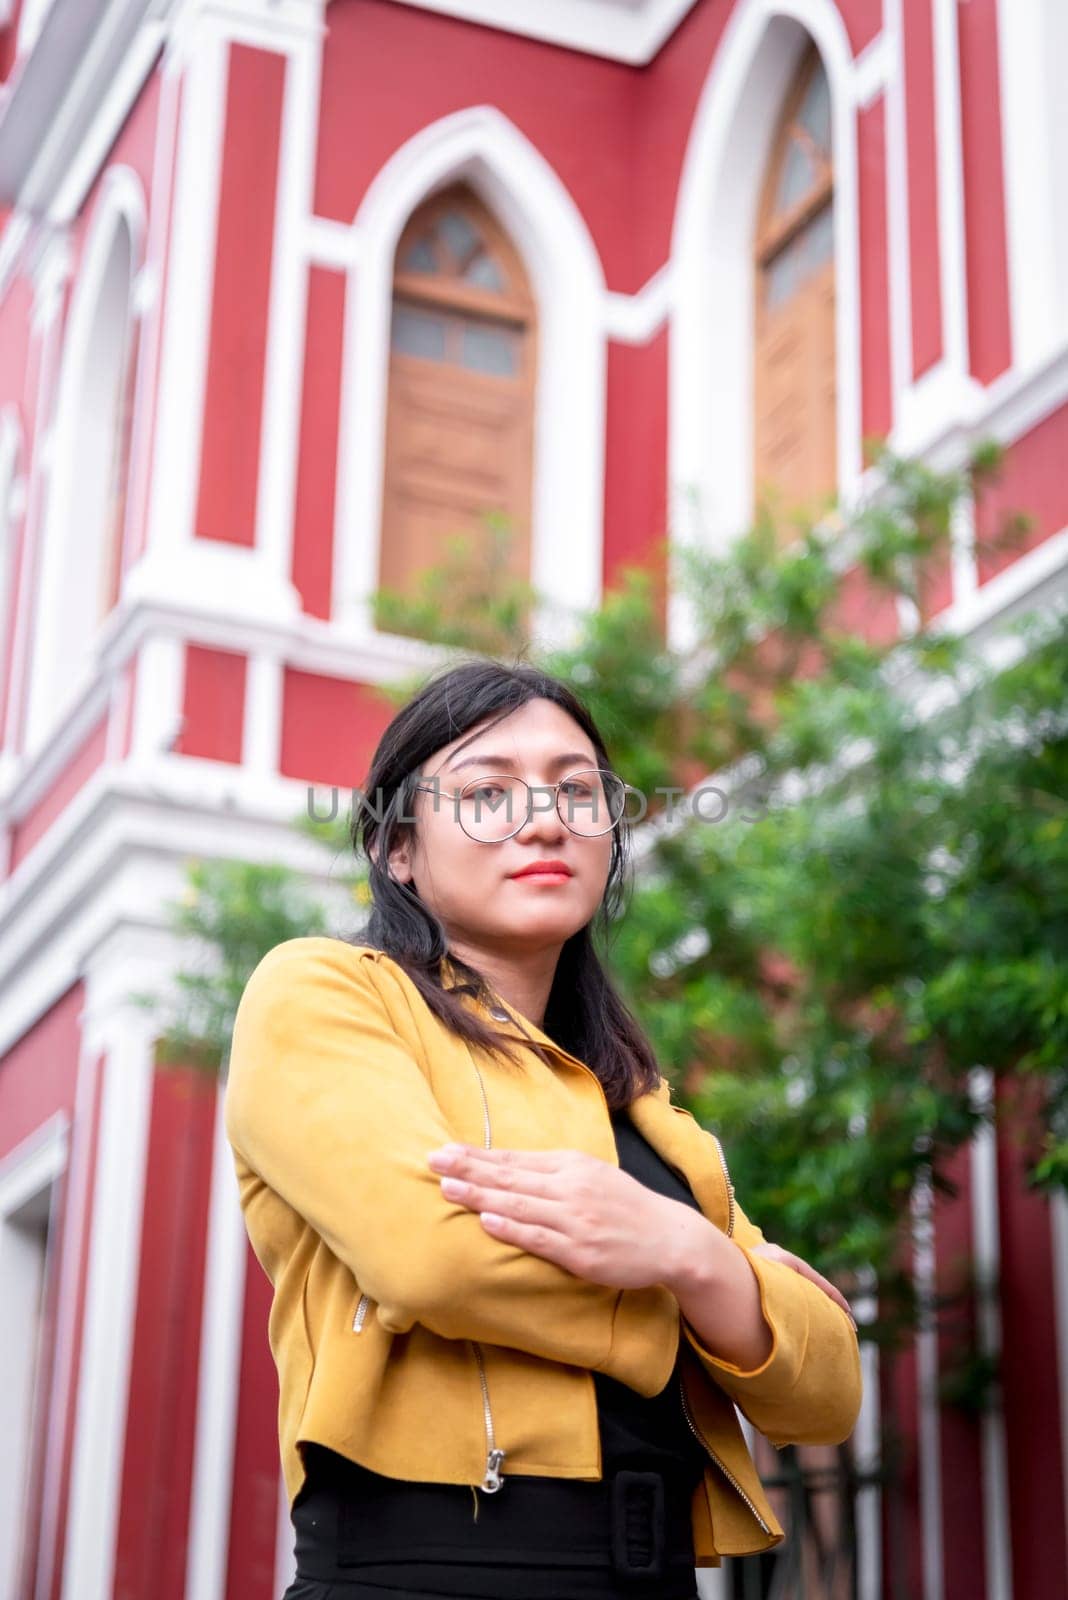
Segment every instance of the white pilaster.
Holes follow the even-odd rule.
[[[197,1411],[185,1600],[223,1600],[227,1572],[235,1437],[241,1378],[241,1349],[247,1254],[247,1237],[239,1202],[233,1159],[223,1123],[223,1094],[217,1096],[199,1365]]]
[[[971,1176],[973,1255],[977,1286],[977,1334],[980,1353],[997,1363],[1001,1353],[1000,1276],[1000,1233],[998,1211],[997,1135],[993,1120],[987,1120],[977,1130],[971,1146]],[[1012,1600],[1011,1535],[1003,1392],[998,1384],[993,1407],[983,1412],[981,1425],[982,1451],[983,1531],[988,1600]],[[989,1069],[975,1068],[969,1076],[969,1094],[975,1108],[984,1109],[992,1119],[994,1104],[994,1078]]]
[[[132,1015],[119,1001],[116,967],[90,975],[87,986],[86,1045],[106,1053],[97,1151],[82,1346],[76,1394],[76,1416],[61,1600],[111,1600],[140,1252],[148,1135],[154,1070],[151,1030],[142,1016]],[[131,979],[134,951],[126,949],[122,978]]]

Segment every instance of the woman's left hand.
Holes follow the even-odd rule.
[[[443,1148],[456,1152],[449,1164],[435,1151],[427,1156],[432,1169],[443,1174],[442,1191],[446,1198],[479,1212],[484,1227],[495,1237],[551,1261],[587,1281],[625,1290],[661,1284],[670,1288],[681,1265],[697,1251],[714,1249],[727,1238],[689,1205],[660,1196],[617,1167],[575,1150],[530,1151],[450,1145]]]

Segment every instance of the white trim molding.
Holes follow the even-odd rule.
[[[97,974],[88,973],[84,1048],[106,1054],[90,1238],[83,1341],[75,1395],[76,1417],[63,1571],[62,1600],[105,1600],[112,1592],[139,1261],[153,1077],[151,1026],[141,1017],[126,1014],[115,985],[132,988],[157,968],[148,960],[143,930],[132,930],[108,963],[112,971],[100,973],[108,994],[97,996]]]
[[[639,345],[646,343],[671,316],[674,293],[672,265],[669,259],[636,293],[628,295],[609,291],[606,296],[605,315],[605,329],[607,338],[617,343]]]
[[[36,1436],[50,1413],[47,1368],[43,1366],[42,1323],[39,1312],[43,1290],[55,1273],[58,1181],[67,1168],[70,1120],[66,1111],[57,1111],[40,1124],[0,1160],[0,1291],[5,1309],[0,1337],[0,1363],[4,1376],[0,1407],[5,1446],[0,1472],[0,1583],[5,1594],[14,1594],[27,1530],[33,1523],[27,1516],[30,1472],[38,1441]]]
[[[973,1108],[985,1115],[971,1142],[972,1255],[976,1274],[976,1322],[977,1342],[981,1353],[997,1366],[1002,1350],[1001,1319],[999,1191],[993,1072],[978,1066],[969,1073],[968,1089]],[[1000,1381],[995,1391],[995,1404],[982,1412],[981,1423],[983,1530],[987,1600],[1013,1600],[1010,1510],[1003,1393]]]
[[[1065,1493],[1066,1560],[1068,1560],[1068,1196],[1061,1190],[1050,1195],[1050,1217],[1057,1337],[1057,1357],[1059,1388],[1062,1459],[1062,1475]]]
[[[31,51],[22,51],[0,112],[0,198],[54,224],[67,224],[76,216],[164,45],[172,0],[51,0]]]
[[[121,394],[133,325],[132,286],[141,259],[146,219],[144,195],[138,176],[128,167],[114,166],[107,171],[93,212],[64,333],[62,364],[46,463],[47,483],[36,583],[31,602],[34,614],[24,740],[29,749],[40,749],[87,678],[93,675],[93,652],[102,573],[104,518],[111,503],[107,473],[121,411]]]
[[[857,79],[845,26],[832,0],[740,0],[731,16],[698,105],[683,166],[672,243],[675,300],[670,367],[669,521],[672,545],[723,549],[744,530],[752,515],[753,245],[757,205],[775,128],[767,108],[781,103],[802,52],[811,39],[819,50],[831,91],[834,163],[838,473],[840,495],[850,498],[861,475],[859,249],[856,131]],[[670,642],[681,645],[693,637],[691,610],[676,579],[671,584],[668,629]]]
[[[938,1334],[932,1305],[937,1291],[935,1241],[934,1192],[928,1168],[917,1178],[911,1197],[914,1282],[921,1306],[921,1319],[914,1337],[917,1369],[917,1438],[922,1564],[922,1600],[944,1600],[944,1568],[940,1404],[938,1392],[939,1363]]]
[[[382,460],[385,447],[393,261],[402,228],[420,202],[460,178],[471,185],[509,233],[527,268],[537,308],[538,352],[531,518],[532,584],[547,603],[535,620],[535,632],[547,643],[568,633],[567,613],[597,607],[602,591],[605,400],[604,276],[587,224],[557,174],[524,135],[499,110],[486,105],[467,108],[426,127],[400,148],[376,175],[355,218],[347,289],[334,556],[334,615],[343,628],[363,637],[373,633],[370,600],[376,588],[382,507]]]
[[[1068,339],[1068,187],[1065,177],[1064,151],[1068,148],[1068,112],[1063,87],[1068,67],[1068,7],[1060,0],[997,0],[1001,114],[1011,317],[1014,364],[1025,367],[1044,359],[1050,350]]]
[[[911,332],[904,386],[896,398],[892,448],[905,455],[921,454],[924,443],[938,426],[971,424],[983,405],[983,388],[970,374],[966,256],[957,0],[932,0],[932,31],[938,235],[940,284],[942,356],[936,364],[913,380],[912,376]],[[895,135],[904,135],[904,128],[895,122]],[[973,583],[975,578],[962,571],[964,582]],[[895,27],[901,28],[901,12],[897,11]]]
[[[232,1480],[238,1403],[241,1387],[241,1355],[248,1241],[239,1199],[232,1153],[225,1134],[223,1091],[216,1096],[211,1187],[203,1297],[193,1473],[188,1540],[186,1600],[221,1600],[225,1593],[233,1485]]]
[[[0,412],[0,694],[14,672],[13,637],[8,636],[7,621],[12,600],[15,574],[15,535],[26,509],[26,480],[22,475],[24,446],[22,428],[18,410],[14,405],[5,405]]]
[[[305,346],[308,263],[302,247],[301,228],[313,208],[323,31],[322,13],[325,0],[306,7],[304,36],[289,36],[287,43],[272,254],[256,508],[256,545],[282,583],[290,576]]]
[[[405,4],[474,23],[637,66],[645,65],[653,58],[694,5],[697,0],[539,0],[534,4],[516,5],[514,0],[401,0]]]
[[[218,206],[228,74],[228,42],[221,24],[197,14],[197,20],[183,31],[164,61],[164,73],[181,73],[182,86],[164,304],[162,309],[152,477],[147,518],[146,550],[180,544],[193,538],[198,484],[211,311],[214,283]]]

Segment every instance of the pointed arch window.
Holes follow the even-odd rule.
[[[133,287],[140,236],[122,203],[123,185],[116,182],[114,204],[103,204],[88,242],[66,329],[54,428],[56,442],[49,471],[35,609],[25,740],[30,751],[39,747],[96,673],[99,630],[119,598],[137,342]]]
[[[502,520],[512,534],[505,569],[509,576],[529,581],[536,340],[535,305],[520,256],[495,217],[467,185],[454,185],[430,199],[413,214],[399,241],[394,264],[386,450],[378,583],[412,595],[420,573],[446,559],[449,536],[465,535],[477,560],[490,555],[491,528]]]
[[[756,291],[754,404],[755,480],[758,500],[770,490],[788,506],[813,503],[835,492],[837,481],[834,190],[829,83],[814,46],[805,54],[786,100],[772,148],[761,199],[755,251]]]

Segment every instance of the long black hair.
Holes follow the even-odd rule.
[[[438,670],[394,717],[379,740],[365,783],[354,800],[351,822],[352,848],[368,857],[372,909],[358,940],[389,955],[407,974],[434,1013],[468,1042],[512,1056],[512,1045],[450,992],[450,987],[493,1005],[496,996],[482,974],[451,951],[443,924],[411,885],[400,884],[389,871],[388,856],[394,845],[413,825],[411,806],[425,761],[439,749],[490,718],[499,721],[535,697],[549,700],[571,716],[592,741],[600,768],[613,769],[603,740],[589,712],[563,682],[534,666],[481,658]],[[595,935],[606,940],[625,899],[631,833],[625,816],[612,831],[610,864],[605,892],[594,918],[564,942],[554,974],[542,1031],[589,1067],[600,1080],[609,1108],[619,1108],[659,1085],[661,1075],[650,1043],[612,984],[595,949]],[[446,956],[459,980],[447,988],[442,963]]]

